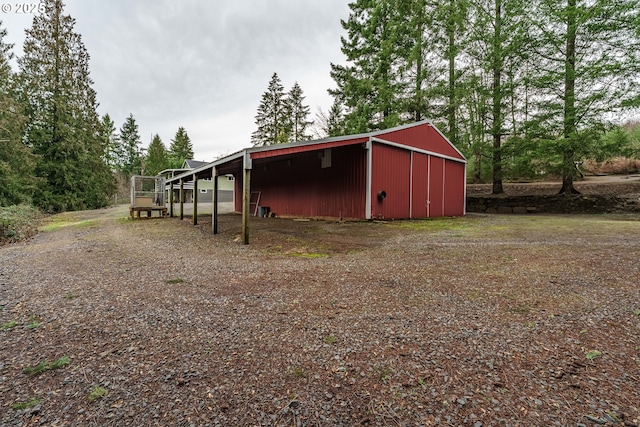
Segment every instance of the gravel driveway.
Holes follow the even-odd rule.
[[[126,207],[58,215],[48,229],[29,241],[0,248],[0,426],[232,426],[545,426],[640,425],[640,218],[633,216],[470,215],[465,218],[417,221],[343,223],[252,218],[250,246],[239,244],[240,216],[221,215],[220,235],[212,236],[205,216],[197,227],[178,219],[127,220]]]

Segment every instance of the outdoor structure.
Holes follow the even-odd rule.
[[[160,217],[166,216],[167,210],[164,199],[164,192],[165,182],[163,178],[159,177],[153,177],[136,175],[131,177],[130,196],[130,215],[132,219],[136,218],[140,218],[140,212],[146,212],[146,217],[152,217],[152,212],[157,211]]]
[[[185,159],[180,169],[166,169],[158,173],[157,175],[166,179],[183,174],[200,167],[207,165],[207,162],[198,161],[190,159]],[[229,176],[219,177],[218,194],[218,201],[224,201],[228,202],[233,200],[233,176]],[[211,203],[213,200],[213,186],[212,177],[200,179],[198,183],[198,201],[201,203]],[[194,187],[193,182],[186,182],[184,185],[184,193],[183,195],[184,203],[192,203],[194,199]],[[173,195],[174,200],[179,200],[178,190],[173,190],[177,193]],[[165,195],[166,202],[170,199],[167,188]]]
[[[406,219],[465,215],[466,159],[430,121],[421,122],[369,133],[317,140],[248,148],[167,180],[168,187],[184,189],[185,183],[197,183],[200,179],[232,174],[235,178],[235,210],[243,214],[242,243],[248,243],[248,218],[251,214],[323,218],[358,219]],[[213,220],[213,232],[217,234],[217,207],[214,199]],[[193,211],[193,222],[197,224],[197,211]]]

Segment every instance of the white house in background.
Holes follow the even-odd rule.
[[[218,177],[218,202],[234,202],[234,179],[233,175],[222,175]],[[199,161],[191,159],[187,159],[183,163],[181,168],[173,169],[166,169],[157,174],[166,179],[179,175],[207,164],[208,162]],[[210,203],[213,199],[213,190],[214,186],[211,178],[198,180],[197,186],[198,190],[198,203]],[[185,195],[185,203],[193,203],[193,181],[184,183]],[[174,200],[178,201],[179,195],[179,189],[174,189]],[[168,203],[169,198],[167,193],[166,199]]]

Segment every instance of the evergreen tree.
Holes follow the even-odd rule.
[[[406,83],[400,74],[406,63],[406,59],[402,55],[403,50],[397,47],[403,45],[406,23],[401,0],[357,0],[349,4],[351,11],[348,21],[341,21],[343,27],[347,32],[347,38],[342,37],[342,52],[346,56],[349,66],[331,64],[331,75],[338,88],[329,92],[342,101],[346,107],[345,124],[348,133],[356,133],[395,126],[400,122],[404,102],[401,97]]]
[[[403,76],[407,80],[406,93],[401,95],[405,98],[406,104],[405,108],[408,114],[408,119],[419,121],[426,118],[437,119],[443,115],[442,96],[440,85],[444,75],[444,64],[443,59],[433,47],[437,42],[437,27],[442,24],[436,20],[436,6],[428,0],[413,0],[400,3],[405,9],[401,12],[406,15],[406,30],[401,33],[405,36],[402,41],[400,54],[405,61]]]
[[[166,148],[164,144],[161,140],[158,134],[155,134],[150,144],[145,161],[145,174],[147,175],[154,176],[163,170],[170,168],[170,163]]]
[[[491,112],[488,123],[489,131],[492,141],[492,177],[494,194],[503,193],[503,150],[502,143],[507,130],[509,100],[515,101],[514,95],[521,83],[515,79],[515,74],[521,75],[518,68],[527,61],[526,32],[525,17],[528,13],[524,6],[528,3],[519,0],[473,0],[470,4],[474,25],[469,32],[470,40],[467,51],[476,66],[476,71],[485,74],[488,85],[483,89],[490,96],[490,104],[486,109]],[[511,129],[515,129],[516,125],[512,124]],[[514,112],[512,118],[516,121]]]
[[[573,175],[577,173],[575,164],[586,155],[613,151],[596,148],[603,141],[598,135],[609,126],[602,122],[626,108],[640,105],[639,84],[640,0],[544,0],[449,0],[445,2],[426,0],[353,0],[348,20],[341,22],[347,34],[341,39],[347,65],[332,65],[331,75],[338,87],[329,91],[335,98],[336,106],[344,105],[342,133],[357,133],[395,125],[404,121],[431,118],[469,158],[475,181],[491,175],[495,194],[501,192],[504,176],[535,175],[555,164],[564,177],[562,191],[573,191]],[[329,115],[321,113],[317,128],[328,135]]]
[[[640,2],[636,0],[610,0],[604,1],[570,0],[535,1],[535,26],[530,27],[536,31],[531,36],[536,42],[536,86],[538,103],[536,107],[534,124],[542,141],[550,142],[551,154],[556,154],[563,181],[560,193],[578,193],[573,184],[574,178],[577,174],[576,164],[589,153],[590,147],[599,140],[598,135],[606,116],[626,108],[640,105],[638,76],[640,72]]]
[[[315,138],[320,139],[330,137],[341,136],[345,134],[343,130],[343,109],[338,99],[335,98],[327,114],[322,109],[318,109],[315,120],[312,127],[312,132]]]
[[[309,139],[311,137],[307,134],[307,130],[314,122],[308,120],[310,112],[310,107],[302,104],[305,98],[302,89],[296,81],[289,92],[286,100],[287,102],[290,125],[290,136],[289,140],[295,142]]]
[[[263,93],[261,100],[255,119],[255,123],[257,128],[252,134],[251,139],[254,146],[261,146],[282,143],[289,141],[291,130],[291,122],[284,87],[278,75],[274,72],[268,86],[267,91]]]
[[[9,62],[13,58],[12,45],[6,44],[3,40],[7,33],[0,20],[0,206],[6,206],[30,201],[34,192],[36,181],[34,177],[35,158],[28,147],[23,144],[22,139],[26,118],[22,113],[22,109],[16,98],[14,78]]]
[[[180,168],[185,160],[194,158],[194,151],[189,137],[184,127],[179,127],[179,128],[174,138],[171,142],[169,153],[169,157],[172,168]]]
[[[89,56],[79,34],[73,31],[75,20],[64,13],[62,0],[43,0],[44,12],[34,17],[33,24],[27,33],[23,48],[24,54],[18,61],[27,117],[26,140],[39,157],[35,172],[46,180],[36,193],[35,202],[44,209],[54,211],[94,208],[105,206],[114,187],[114,179],[104,161],[104,152],[101,142],[96,96],[89,73]]]
[[[123,163],[124,155],[120,142],[119,137],[116,133],[115,122],[110,118],[109,114],[105,114],[101,120],[101,140],[104,152],[105,163],[109,166],[112,171],[119,171]]]
[[[345,134],[343,109],[340,103],[336,97],[330,108],[326,122],[326,134],[330,137],[341,136]]]
[[[431,16],[430,21],[430,27],[433,34],[428,40],[435,55],[428,59],[436,65],[435,72],[441,71],[441,76],[434,78],[434,87],[430,95],[438,99],[442,99],[442,108],[435,111],[435,119],[443,119],[447,126],[443,128],[452,144],[459,146],[462,138],[461,133],[465,131],[462,127],[466,117],[461,117],[462,113],[461,109],[462,105],[461,100],[465,95],[460,91],[469,86],[465,83],[464,78],[469,67],[469,61],[466,55],[468,32],[475,24],[469,14],[469,0],[448,0],[444,2],[437,2],[428,7],[427,16]]]
[[[122,155],[121,159],[116,163],[120,171],[127,179],[133,175],[138,175],[142,173],[142,161],[143,153],[141,149],[141,142],[137,124],[131,112],[123,124],[120,130],[118,139],[120,147],[113,150],[116,155]]]

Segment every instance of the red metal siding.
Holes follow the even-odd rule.
[[[465,165],[454,161],[446,161],[445,166],[445,177],[444,216],[458,216],[464,214],[465,198],[464,199],[465,191]]]
[[[428,201],[429,205],[428,210],[428,217],[438,217],[443,216],[444,212],[444,166],[445,162],[444,159],[432,156],[429,156],[429,176]]]
[[[305,152],[273,158],[254,159],[251,180],[251,191],[261,191],[260,206],[269,206],[271,211],[278,215],[285,215],[315,217],[363,218],[365,214],[366,151],[360,144],[331,148],[331,167],[322,168],[321,154],[324,150]]]
[[[243,194],[243,174],[241,169],[240,171],[233,175],[235,179],[234,182],[234,206],[235,212],[242,212]]]
[[[428,165],[429,159],[428,155],[413,152],[413,164],[412,168],[413,172],[412,181],[412,218],[424,218],[428,216],[427,204],[428,198],[428,179],[429,169]]]
[[[367,151],[362,143],[369,139],[363,137],[319,143],[303,144],[249,153],[252,159],[251,192],[261,192],[260,206],[269,206],[276,215],[319,217],[364,218],[366,214],[367,168]],[[457,162],[380,143],[371,143],[371,217],[391,219],[432,217],[464,214],[464,163]],[[461,155],[428,123],[379,134],[376,138],[462,160]],[[235,205],[237,212],[242,210],[242,159],[236,159],[219,167],[219,173],[233,173],[235,177]],[[322,154],[326,148],[331,150],[331,167],[322,168]],[[377,196],[380,191],[386,191],[386,198],[381,202]]]
[[[371,209],[372,218],[398,219],[410,217],[410,152],[405,150],[380,144],[372,143],[372,168]],[[386,191],[386,198],[382,201],[378,200],[377,194],[381,191]]]
[[[462,157],[452,146],[448,141],[429,124],[425,123],[420,125],[410,127],[378,135],[375,137],[385,140],[441,154],[455,158],[462,159]]]

